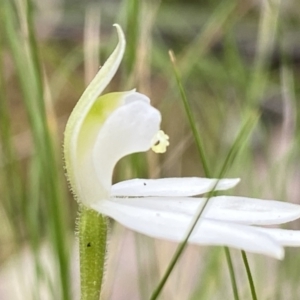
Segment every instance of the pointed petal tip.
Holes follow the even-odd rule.
[[[118,35],[120,40],[123,39],[121,40],[125,40],[124,32],[123,32],[122,28],[119,24],[115,23],[113,25],[117,30]]]
[[[300,205],[298,204],[294,204],[293,202],[294,210],[294,220],[296,220],[300,218]]]
[[[223,179],[215,179],[218,180],[217,188],[216,186],[215,190],[226,190],[234,187],[242,180],[239,178],[225,178]]]
[[[276,254],[276,256],[274,256],[275,258],[279,260],[283,260],[285,255],[284,248],[282,247],[279,249],[278,250]]]
[[[264,249],[263,251],[259,250],[260,251],[254,251],[242,249],[243,250],[247,252],[251,252],[255,254],[259,254],[263,255],[279,260],[283,260],[285,255],[285,253],[284,249],[282,245],[277,244],[275,248],[273,244],[273,246],[272,248]]]
[[[233,187],[237,185],[239,182],[240,184],[241,178],[233,178],[229,180],[233,181],[232,182],[232,185]]]

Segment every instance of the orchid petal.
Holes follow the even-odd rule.
[[[273,228],[263,228],[257,227],[258,230],[270,236],[275,240],[279,242],[282,246],[295,247],[299,247],[300,245],[300,231],[298,230],[292,230]]]
[[[183,241],[191,221],[193,217],[182,214],[165,211],[158,211],[135,207],[131,207],[110,201],[103,201],[100,203],[92,205],[92,208],[103,214],[107,215],[114,219],[123,225],[133,230],[152,237],[162,239],[179,242]],[[255,228],[248,226],[213,220],[202,219],[197,225],[192,234],[189,240],[190,243],[205,245],[224,245],[240,249],[251,252],[265,254],[279,259],[283,259],[283,248],[274,240],[266,234],[261,232]]]
[[[285,223],[300,218],[300,206],[298,205],[284,202],[232,196],[219,196],[210,198],[208,205],[203,214],[206,218],[214,219],[218,220],[235,222],[241,224],[272,225]],[[198,209],[203,206],[206,200],[205,198],[175,197],[156,197],[134,198],[119,198],[112,198],[112,201],[126,205],[160,211],[166,211],[185,214],[193,216]]]
[[[107,119],[103,125],[97,137],[93,151],[93,161],[97,176],[98,182],[107,189],[110,189],[113,169],[118,160],[127,155],[133,153],[145,151],[149,150],[151,147],[151,141],[153,137],[159,129],[161,118],[159,111],[152,107],[147,100],[146,96],[136,93],[134,93],[126,104],[116,109]]]
[[[120,94],[106,95],[101,97],[97,100],[98,96],[102,93],[115,74],[119,66],[124,54],[126,41],[120,25],[115,25],[117,29],[119,41],[117,46],[114,51],[86,89],[73,110],[70,116],[66,126],[64,144],[64,154],[67,173],[69,182],[74,193],[80,202],[87,204],[96,201],[99,197],[104,198],[110,193],[97,183],[90,157],[91,145],[93,141],[93,136],[97,130],[90,130],[92,126],[90,126],[94,119],[94,110],[99,111],[98,117],[97,128],[100,128],[106,117],[120,104],[121,99]],[[107,105],[102,105],[103,110],[97,109],[104,99],[112,101],[104,101]]]
[[[208,209],[204,216],[220,220],[225,220],[235,222],[242,224],[271,225],[280,224],[295,220],[300,217],[300,205],[280,201],[268,200],[234,196],[218,196],[210,200]]]
[[[121,182],[113,185],[111,191],[111,196],[133,196],[137,197],[148,196],[171,196],[175,197],[186,196],[192,196],[196,195],[203,194],[212,190],[225,190],[233,187],[239,183],[240,179],[213,179],[205,178],[189,177],[184,178],[174,178],[152,179],[134,179]]]

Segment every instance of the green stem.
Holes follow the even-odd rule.
[[[199,134],[197,129],[195,120],[193,115],[183,87],[179,73],[175,64],[175,57],[173,52],[169,51],[170,58],[172,63],[173,69],[178,87],[182,98],[185,110],[187,114],[190,125],[196,142],[197,148],[204,171],[206,177],[210,177],[209,167],[207,162],[203,145]],[[186,236],[185,240],[179,244],[173,257],[163,277],[160,281],[157,287],[151,296],[150,300],[155,300],[160,294],[167,280],[179,258],[184,250],[189,238],[193,231],[215,189],[218,183],[217,182],[210,193],[206,201],[200,211],[196,213],[196,218],[193,223]],[[229,249],[225,246],[225,250],[229,271],[231,276],[230,277],[234,295],[235,300],[238,300],[237,286],[235,278],[235,275]],[[228,157],[232,158],[231,157],[234,152],[232,148],[225,162],[220,175],[223,175],[230,161]],[[236,147],[232,147],[233,149]]]
[[[241,252],[243,260],[246,270],[246,271],[248,278],[249,283],[252,297],[253,300],[257,300],[257,298],[254,284],[248,261],[245,251],[242,250]]]
[[[230,275],[233,292],[234,298],[235,300],[239,300],[238,289],[237,287],[235,274],[231,257],[230,252],[228,247],[224,247],[224,249],[228,266],[229,273]]]
[[[104,216],[96,212],[85,207],[81,206],[79,217],[79,236],[80,258],[80,269],[81,291],[81,300],[99,300],[104,272],[104,268],[106,253],[107,225],[107,218]]]
[[[199,154],[203,169],[206,177],[210,178],[211,176],[209,169],[208,162],[207,162],[203,144],[200,135],[196,126],[196,122],[190,106],[183,86],[181,80],[179,73],[175,64],[175,56],[174,54],[170,49],[169,54],[172,64],[174,73],[179,90],[184,107],[186,113],[188,118],[189,122],[196,144],[197,150]]]

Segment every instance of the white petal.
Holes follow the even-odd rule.
[[[300,231],[298,230],[292,230],[273,228],[260,228],[258,227],[257,229],[266,234],[267,234],[277,241],[283,246],[295,247],[299,247],[300,245]]]
[[[113,169],[118,160],[127,155],[133,153],[145,151],[149,150],[151,146],[151,142],[152,138],[159,129],[161,118],[159,111],[154,108],[145,100],[145,96],[134,92],[135,99],[115,110],[107,119],[103,125],[97,137],[93,151],[93,160],[99,183],[108,189],[110,188]]]
[[[192,196],[196,195],[203,194],[212,190],[217,182],[218,181],[217,185],[215,190],[225,190],[233,187],[239,183],[240,179],[219,179],[221,180],[215,179],[204,178],[190,177],[185,178],[174,178],[152,179],[134,179],[121,182],[113,185],[111,191],[111,196]]]
[[[184,214],[188,215],[193,216],[201,204],[202,207],[206,199],[202,198],[182,197],[112,197],[111,200],[113,202],[132,207],[144,208],[146,209],[163,212],[168,212]]]
[[[206,218],[218,220],[235,222],[241,224],[272,225],[285,223],[300,218],[300,206],[295,204],[270,200],[264,200],[251,198],[231,196],[219,196],[210,198],[207,208],[203,214]],[[143,198],[112,198],[112,201],[117,202],[121,204],[150,209],[158,211],[167,211],[177,213],[181,213],[193,216],[199,207],[205,204],[205,198],[177,197],[145,197]]]
[[[217,197],[214,197],[212,202],[209,202],[209,208],[205,215],[207,217],[222,220],[226,220],[244,224],[269,225],[282,224],[300,218],[300,205],[293,204],[285,202],[270,200],[265,200],[252,198],[232,196],[221,196]]]
[[[135,207],[131,207],[110,201],[103,201],[92,206],[92,208],[103,214],[108,215],[125,226],[131,229],[149,236],[156,238],[179,242],[184,239],[186,232],[193,217],[182,214],[144,209]],[[246,251],[268,255],[279,259],[283,258],[283,248],[274,240],[267,235],[249,226],[235,224],[233,223],[202,219],[196,227],[190,238],[189,242],[194,244],[227,246],[245,250]]]

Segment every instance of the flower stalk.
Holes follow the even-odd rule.
[[[82,205],[81,204],[80,210],[78,227],[79,231],[80,262],[81,300],[99,300],[104,273],[106,252],[107,228],[107,217],[104,216],[93,210],[89,209]]]

